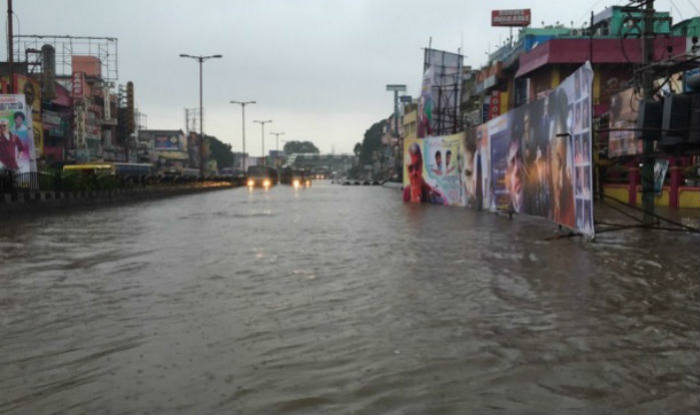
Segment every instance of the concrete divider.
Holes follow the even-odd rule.
[[[142,200],[162,198],[218,190],[230,189],[241,186],[236,184],[213,182],[206,182],[177,185],[155,186],[127,189],[120,189],[99,191],[59,192],[33,191],[29,192],[18,192],[14,194],[0,194],[0,214],[20,214],[25,212],[36,213],[49,212],[63,208],[87,206],[92,207],[107,207],[113,204]]]

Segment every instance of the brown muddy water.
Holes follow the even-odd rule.
[[[99,209],[0,220],[0,413],[250,413],[254,412],[339,413],[545,412],[646,413],[700,412],[700,237],[689,234],[638,229],[601,234],[595,243],[574,238],[546,241],[555,228],[544,220],[524,217],[508,218],[464,209],[402,204],[398,191],[379,187],[348,187],[319,183],[301,192],[282,185],[265,192],[236,189]]]

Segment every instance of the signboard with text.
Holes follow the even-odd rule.
[[[492,19],[491,26],[498,26],[511,27],[514,26],[521,27],[529,26],[531,22],[531,9],[510,9],[508,10],[492,10]]]
[[[86,94],[85,87],[85,74],[82,72],[73,72],[71,79],[71,94],[73,98],[84,98]]]

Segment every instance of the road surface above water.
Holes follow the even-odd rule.
[[[496,411],[677,412],[700,411],[700,314],[698,237],[681,233],[634,230],[602,234],[594,244],[575,238],[545,241],[555,227],[541,219],[518,217],[511,221],[501,216],[466,209],[402,204],[399,191],[380,187],[350,187],[319,183],[301,192],[282,185],[267,192],[235,189],[120,206],[0,221],[0,413],[166,413],[283,411],[301,413],[375,413]]]

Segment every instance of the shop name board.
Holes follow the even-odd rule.
[[[47,110],[42,113],[42,121],[45,126],[52,128],[57,128],[61,126],[62,120],[63,117],[59,113]]]
[[[529,26],[531,22],[531,9],[512,9],[508,10],[492,10],[492,19],[491,26],[503,26],[507,27],[512,26]]]
[[[495,118],[500,115],[501,100],[500,99],[500,92],[496,91],[493,91],[490,98],[489,105],[489,120]]]
[[[85,97],[85,74],[82,72],[73,72],[71,80],[71,90],[73,98],[81,98]]]

